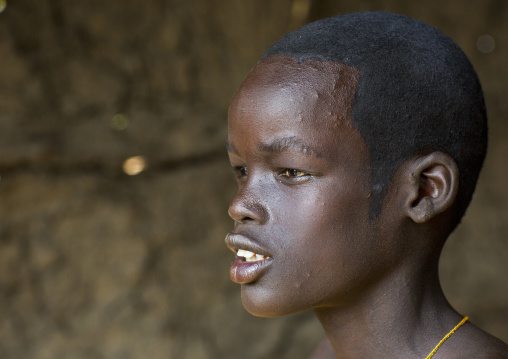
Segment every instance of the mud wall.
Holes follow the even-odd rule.
[[[443,284],[451,302],[475,323],[508,341],[508,260],[508,189],[507,185],[508,124],[508,71],[508,10],[507,1],[382,1],[270,0],[117,1],[13,0],[0,4],[0,123],[0,357],[7,359],[91,358],[96,359],[305,358],[324,334],[310,312],[279,319],[255,319],[242,310],[238,289],[227,277],[232,256],[222,241],[231,224],[225,212],[237,186],[231,177],[224,148],[227,104],[236,87],[267,46],[287,31],[319,17],[358,10],[379,9],[404,13],[434,24],[455,39],[472,60],[484,85],[491,123],[491,143],[486,164],[474,202],[463,223],[445,247],[442,265]],[[125,174],[138,168],[144,171],[132,176]]]

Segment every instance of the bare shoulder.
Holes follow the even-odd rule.
[[[499,339],[489,334],[470,323],[468,323],[461,335],[452,336],[434,357],[437,359],[443,358],[450,359],[508,359],[508,345]],[[326,337],[319,344],[312,354],[308,359],[336,359],[331,344]]]
[[[444,356],[444,358],[462,359],[508,359],[508,345],[499,339],[489,334],[474,325],[474,324],[470,323],[466,326],[464,326],[464,330],[460,336],[452,337],[449,340],[454,339],[447,348],[453,352],[448,351],[448,356]]]
[[[327,338],[324,338],[319,344],[312,354],[309,359],[336,359],[331,344]]]

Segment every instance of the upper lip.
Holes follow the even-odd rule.
[[[225,240],[226,244],[230,250],[236,253],[240,249],[247,250],[257,254],[263,255],[268,257],[272,257],[270,253],[263,248],[254,240],[249,237],[242,234],[230,232],[227,235]]]

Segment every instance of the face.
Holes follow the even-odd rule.
[[[338,63],[310,59],[299,63],[290,56],[276,55],[262,60],[249,74],[233,98],[229,111],[228,146],[230,161],[237,178],[239,189],[229,208],[229,213],[234,222],[234,228],[226,239],[226,243],[237,255],[230,272],[231,280],[241,284],[243,304],[248,311],[259,316],[279,316],[311,308],[346,305],[355,300],[375,278],[380,268],[388,266],[379,257],[380,245],[376,243],[375,229],[369,218],[370,172],[368,150],[360,134],[352,125],[350,111],[359,76],[356,69]]]

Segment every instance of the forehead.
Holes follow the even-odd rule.
[[[228,138],[229,148],[241,153],[244,148],[279,149],[297,148],[321,155],[335,161],[337,156],[347,156],[352,162],[356,157],[352,153],[362,153],[362,158],[367,156],[364,150],[365,145],[363,139],[353,125],[351,118],[351,107],[358,83],[359,73],[356,69],[336,62],[313,59],[308,59],[298,62],[295,58],[284,55],[273,55],[259,62],[248,75],[233,98],[229,111]],[[278,143],[291,139],[291,146],[273,146]]]
[[[359,71],[352,67],[337,62],[314,59],[306,59],[300,62],[293,57],[286,55],[272,55],[262,60],[253,68],[239,88],[231,103],[230,110],[252,110],[254,105],[264,104],[256,109],[269,112],[271,116],[291,110],[297,115],[304,117],[302,112],[307,112],[311,109],[332,113],[338,120],[350,118],[352,102],[358,85]]]
[[[332,106],[339,106],[349,114],[354,95],[358,86],[359,71],[352,67],[337,62],[314,59],[306,59],[300,62],[296,58],[286,55],[272,55],[259,62],[247,76],[233,98],[232,105],[243,105],[237,102],[247,98],[248,102],[261,101],[271,104],[276,104],[282,95],[286,100],[292,99],[298,103],[304,104],[313,100],[319,100]],[[277,98],[272,98],[273,94],[277,94]]]

